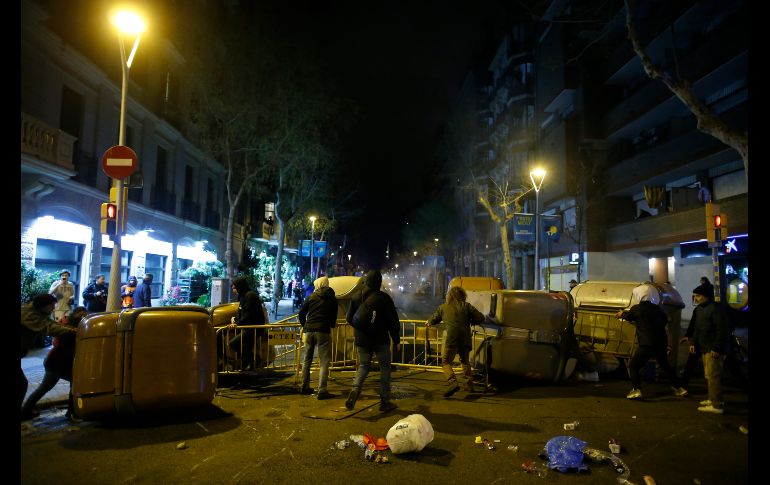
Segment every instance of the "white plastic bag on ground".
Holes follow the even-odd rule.
[[[386,440],[391,451],[396,454],[420,451],[432,441],[434,437],[434,432],[431,424],[422,414],[412,414],[400,420],[396,424],[391,427],[386,436]]]

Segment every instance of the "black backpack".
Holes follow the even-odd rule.
[[[371,295],[364,300],[362,295],[362,300],[355,312],[351,320],[351,325],[356,328],[365,332],[372,328],[377,318],[377,312],[374,308],[372,297],[375,295]]]

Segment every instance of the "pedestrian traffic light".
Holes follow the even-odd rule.
[[[708,242],[711,243],[721,240],[721,236],[719,239],[715,238],[717,225],[716,224],[718,220],[720,228],[723,220],[720,212],[719,206],[708,201],[705,206],[706,228],[706,237]]]
[[[121,203],[116,219],[116,225],[117,231],[112,234],[124,235],[125,233],[127,216],[128,187],[124,185],[123,190],[123,195]],[[117,209],[117,187],[110,187],[110,203],[114,205]]]
[[[101,218],[100,229],[102,234],[115,235],[117,228],[117,205],[113,203],[101,203]]]
[[[715,241],[723,241],[728,238],[727,221],[727,217],[725,213],[714,215]]]

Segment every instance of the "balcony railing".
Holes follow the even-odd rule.
[[[157,187],[153,189],[151,196],[151,205],[154,209],[162,211],[175,216],[176,195],[164,189],[158,188]]]
[[[183,219],[189,220],[196,223],[199,223],[201,215],[201,205],[189,199],[183,197],[182,204],[182,213]]]
[[[73,145],[77,138],[58,129],[50,126],[25,113],[21,113],[21,152],[27,154],[35,156],[42,160],[53,164],[70,171],[74,171],[73,160]]]
[[[204,217],[204,225],[215,230],[220,230],[221,217],[218,212],[210,209],[206,209]]]

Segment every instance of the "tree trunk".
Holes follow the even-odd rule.
[[[514,289],[513,267],[508,240],[507,224],[501,224],[500,226],[501,242],[503,251],[504,259],[504,263],[506,274],[507,282],[506,288]]]
[[[275,267],[274,280],[277,282],[282,280],[282,256],[284,245],[284,224],[279,212],[280,204],[280,197],[278,193],[276,193],[276,199],[275,210],[276,220],[278,227],[278,242]],[[278,308],[278,304],[282,295],[277,295],[277,292],[274,292],[273,301],[273,314],[274,318],[277,318]],[[284,288],[288,282],[284,282]]]
[[[235,207],[231,204],[228,214],[226,234],[225,240],[226,244],[225,256],[226,262],[226,272],[225,277],[231,279],[233,274],[233,258],[232,247],[234,218],[235,212]]]

